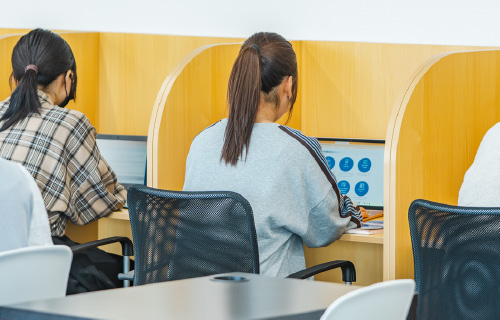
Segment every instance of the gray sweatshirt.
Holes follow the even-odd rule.
[[[223,119],[203,131],[193,140],[187,160],[184,191],[233,191],[240,194],[249,201],[253,211],[258,241],[261,274],[271,276],[284,277],[305,268],[303,243],[310,247],[326,246],[338,238],[348,228],[359,226],[362,219],[357,206],[347,197],[340,194],[335,178],[329,169],[317,140],[303,135],[300,131],[274,123],[256,123],[253,128],[247,156],[243,155],[236,166],[231,166],[220,160],[227,119]]]

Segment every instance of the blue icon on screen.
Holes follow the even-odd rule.
[[[351,170],[353,167],[354,162],[353,161],[351,158],[347,157],[344,157],[339,163],[339,167],[342,171],[346,172]]]
[[[337,184],[342,195],[343,194],[347,194],[350,190],[350,185],[347,181],[343,180],[339,182]]]
[[[358,167],[359,171],[364,173],[368,172],[371,168],[371,162],[369,158],[362,158],[358,163]]]
[[[333,158],[329,156],[326,157],[326,158],[328,165],[330,169],[330,170],[334,168],[335,164],[335,162],[334,158]]]
[[[369,190],[369,188],[368,183],[364,182],[365,181],[361,181],[357,183],[355,187],[355,192],[359,197],[366,195]]]

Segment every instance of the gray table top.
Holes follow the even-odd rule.
[[[214,281],[213,276],[158,283],[134,287],[79,294],[66,297],[19,304],[0,308],[0,318],[5,320],[14,319],[161,319],[259,319],[297,315],[305,313],[319,315],[318,310],[324,310],[337,298],[360,287],[341,284],[303,280],[274,278],[260,275],[240,273],[231,273],[224,276],[244,277],[247,281]]]

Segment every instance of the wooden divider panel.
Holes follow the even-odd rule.
[[[185,57],[165,80],[163,85],[157,97],[151,118],[148,139],[148,184],[157,188],[173,190],[182,190],[184,179],[186,158],[193,138],[206,127],[226,116],[226,99],[227,83],[232,66],[239,50],[241,44],[230,44],[228,45],[208,45],[195,50]]]
[[[388,227],[390,231],[386,236],[384,259],[384,279],[405,278],[413,278],[413,261],[408,222],[408,207],[413,200],[420,198],[438,202],[456,205],[459,191],[465,173],[472,163],[481,140],[487,130],[500,120],[500,58],[500,50],[487,50],[444,54],[433,57],[417,71],[396,103],[387,134],[387,150],[385,160],[385,215],[390,221]]]
[[[12,72],[12,65],[11,61],[12,53],[14,47],[18,41],[21,35],[17,34],[5,34],[0,36],[0,101],[4,101],[11,93],[11,89],[9,84],[9,80],[11,76]],[[12,83],[13,89],[15,84]]]
[[[217,43],[235,43],[242,39],[203,37],[193,37],[138,34],[100,33],[100,44],[99,63],[100,67],[99,82],[99,112],[98,119],[100,132],[110,134],[147,135],[152,111],[155,105],[155,99],[165,79],[184,58],[192,51],[202,46]]]
[[[99,102],[99,33],[84,33],[60,32],[61,37],[65,39],[71,48],[76,60],[77,68],[77,91],[76,100],[68,103],[67,108],[77,110],[83,113],[88,117],[90,121],[99,132],[98,122]]]
[[[394,102],[416,69],[429,58],[439,53],[477,49],[469,47],[426,45],[336,42],[301,41],[300,70],[299,78],[301,99],[301,130],[308,135],[320,137],[358,138],[365,139],[384,139],[386,134]]]

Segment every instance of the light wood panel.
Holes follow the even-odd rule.
[[[343,241],[347,241],[365,243],[379,244],[383,244],[384,234],[382,233],[368,235],[366,234],[357,234],[343,233],[339,239],[339,240]]]
[[[332,244],[326,247],[316,248],[305,248],[306,266],[308,267],[334,260],[349,260],[355,265],[356,271],[356,285],[369,285],[374,283],[383,281],[382,266],[383,248],[383,244],[366,243],[350,241],[337,240]],[[342,278],[341,269],[336,270],[332,270],[316,275],[314,280],[332,282],[342,282]]]
[[[99,107],[99,33],[72,33],[60,32],[61,37],[66,40],[71,48],[75,58],[77,66],[77,71],[78,79],[76,100],[68,103],[67,108],[79,111],[85,114],[93,125],[97,128],[98,123],[97,118]]]
[[[5,34],[0,36],[0,98],[3,102],[11,93],[11,89],[9,85],[9,80],[12,73],[12,65],[11,60],[13,48],[18,41],[21,35],[13,35]]]
[[[99,65],[100,69],[99,82],[99,105],[98,126],[100,133],[117,134],[147,135],[151,113],[154,107],[155,99],[165,78],[186,55],[193,50],[205,45],[217,43],[232,43],[241,41],[241,39],[202,37],[189,37],[156,35],[134,34],[100,33]]]
[[[97,238],[100,239],[117,236],[123,236],[127,237],[132,240],[133,239],[131,227],[129,220],[110,218],[106,217],[102,218],[98,221],[98,229]],[[122,254],[122,246],[118,243],[103,246],[100,248],[106,251],[120,255]]]
[[[408,223],[408,209],[411,202],[418,198],[456,205],[459,191],[465,173],[472,163],[481,140],[487,130],[500,120],[500,112],[498,108],[500,101],[500,50],[490,50],[444,54],[433,57],[420,68],[409,81],[404,92],[396,102],[387,134],[388,150],[386,154],[386,207],[384,211],[390,220],[388,237],[385,243],[384,266],[384,279],[413,278],[413,262]]]
[[[182,190],[184,179],[186,158],[193,138],[206,127],[225,117],[226,113],[225,93],[227,89],[227,83],[232,65],[239,51],[240,43],[231,45],[211,45],[199,48],[190,53],[166,79],[163,86],[158,95],[155,108],[151,118],[148,143],[148,171],[152,172],[147,177],[154,187],[172,190]]]
[[[78,243],[83,243],[93,241],[98,239],[98,230],[100,221],[95,221],[85,225],[81,226],[79,225],[75,225],[70,222],[68,223],[65,234],[67,236],[72,240]]]
[[[67,225],[66,235],[75,242],[82,243],[115,236],[125,236],[132,240],[132,234],[131,227],[128,215],[128,210],[124,209],[114,213],[107,217],[102,218],[89,224],[81,226],[74,225],[70,223]],[[112,253],[121,255],[121,244],[111,244],[109,245],[102,246],[99,248]]]
[[[435,54],[446,52],[478,49],[469,47],[364,43],[301,41],[300,85],[302,112],[301,130],[306,134],[314,136],[371,139],[385,139],[386,133],[394,102],[412,74],[422,63]]]
[[[4,28],[0,28],[0,35],[9,35],[24,34],[30,31],[28,30],[30,29],[16,29]]]

